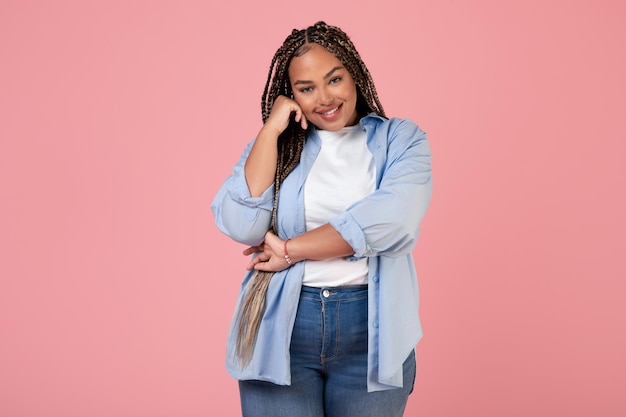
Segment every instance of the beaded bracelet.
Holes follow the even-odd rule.
[[[292,265],[293,263],[292,259],[289,256],[287,249],[287,242],[292,239],[286,239],[284,242],[284,257],[286,261],[289,265]]]

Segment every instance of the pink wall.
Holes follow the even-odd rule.
[[[412,118],[429,133],[434,155],[435,193],[415,255],[420,279],[425,337],[418,348],[418,378],[406,415],[427,417],[616,416],[626,415],[625,318],[626,109],[625,8],[620,1],[387,1],[358,7],[346,2],[297,3],[277,0],[250,3],[197,1],[4,1],[0,5],[0,409],[2,417],[45,417],[239,416],[238,393],[223,365],[226,332],[246,260],[239,253],[242,248],[217,232],[208,205],[241,150],[260,127],[260,96],[271,56],[291,29],[323,19],[348,31],[370,67],[388,114]]]

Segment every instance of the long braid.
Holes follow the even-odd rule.
[[[291,59],[307,52],[313,42],[321,45],[338,58],[346,68],[354,80],[357,88],[357,112],[362,116],[372,112],[386,118],[386,116],[377,94],[372,77],[349,37],[340,29],[321,21],[303,30],[294,29],[277,51],[271,61],[267,79],[261,99],[261,111],[263,124],[268,120],[274,101],[281,95],[292,97],[292,91],[288,75],[288,70]],[[251,285],[240,307],[236,352],[242,367],[246,366],[252,357],[261,320],[264,312],[266,292],[274,272],[257,271],[252,279]],[[278,155],[275,178],[274,198],[271,222],[271,227],[274,233],[278,234],[277,225],[277,212],[280,186],[299,162],[307,134],[292,118],[287,128],[278,138]]]

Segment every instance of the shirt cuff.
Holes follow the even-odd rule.
[[[229,192],[229,195],[232,200],[244,206],[272,211],[273,207],[274,188],[274,184],[271,184],[260,196],[256,197],[250,196],[249,188],[243,175],[235,179]]]
[[[353,255],[345,259],[349,260],[356,260],[365,257],[368,252],[368,249],[364,233],[360,226],[349,212],[344,212],[334,217],[329,221],[330,225],[338,231],[346,242],[351,246],[354,251]]]

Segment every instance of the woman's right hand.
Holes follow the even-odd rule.
[[[278,136],[287,128],[292,114],[295,113],[295,121],[300,123],[302,129],[307,130],[307,120],[301,108],[296,101],[285,96],[280,95],[276,99],[272,107],[270,114],[263,127],[263,129],[270,129]]]

